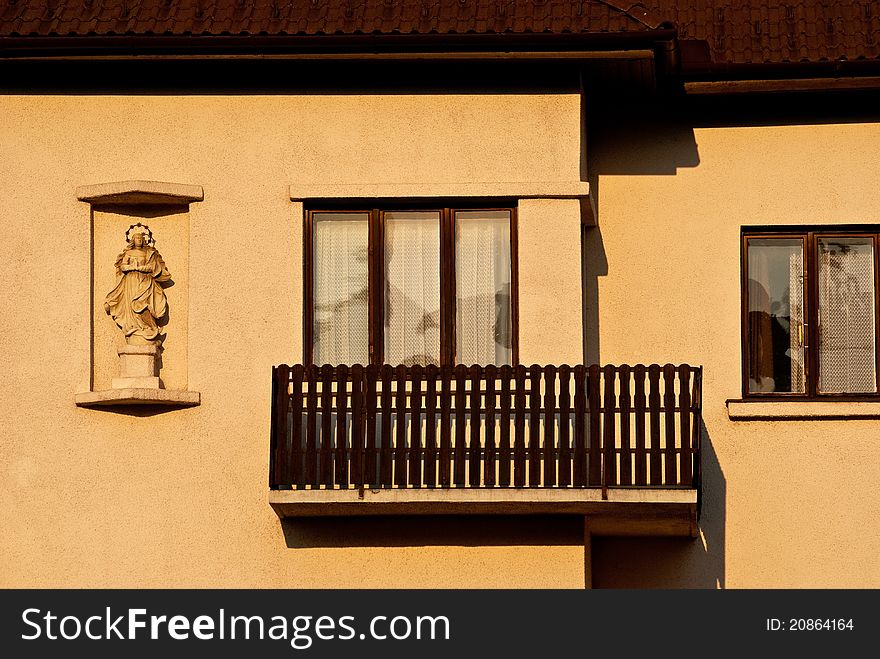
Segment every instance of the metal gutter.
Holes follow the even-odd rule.
[[[690,95],[710,95],[733,94],[802,92],[848,90],[863,90],[880,89],[880,76],[862,76],[858,77],[813,78],[799,78],[764,80],[737,80],[703,81],[685,82],[684,87],[685,92]]]
[[[105,59],[159,56],[166,58],[195,59],[210,57],[278,57],[320,59],[342,58],[361,59],[382,57],[386,59],[419,57],[423,59],[439,58],[454,53],[467,53],[484,56],[488,53],[542,52],[558,56],[566,52],[605,52],[665,48],[664,43],[675,38],[675,30],[663,29],[638,32],[607,33],[469,34],[388,35],[384,34],[339,35],[240,35],[236,36],[200,35],[142,35],[14,36],[0,37],[0,59],[65,59],[89,57]]]

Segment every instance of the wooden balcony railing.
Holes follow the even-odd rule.
[[[700,488],[701,368],[658,364],[629,366],[451,366],[278,366],[273,369],[270,487],[274,489],[459,488],[604,488],[615,487]]]

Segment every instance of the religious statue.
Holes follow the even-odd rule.
[[[127,248],[118,256],[115,265],[118,285],[106,296],[104,307],[123,331],[128,345],[159,345],[161,329],[158,323],[167,312],[167,299],[161,284],[170,280],[171,276],[161,256],[154,246],[155,242],[148,226],[138,223],[131,226],[126,233]]]

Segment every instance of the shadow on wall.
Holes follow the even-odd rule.
[[[584,150],[588,157],[582,163],[582,176],[590,183],[590,195],[598,220],[598,227],[584,227],[582,240],[584,343],[583,347],[585,364],[602,363],[599,340],[599,277],[608,276],[609,268],[601,235],[602,217],[601,181],[603,176],[628,175],[675,175],[679,168],[698,167],[700,160],[692,123],[686,114],[661,101],[652,101],[642,97],[630,97],[589,106],[584,121],[586,137]],[[632,262],[613,264],[620,268],[635,267]],[[633,217],[626,221],[639,222],[641,218]]]
[[[599,278],[608,275],[608,264],[600,229],[596,227],[582,227],[582,280],[583,338],[584,342],[583,351],[585,365],[601,364],[599,349],[600,345],[599,282]]]
[[[584,541],[582,516],[532,516],[528,515],[506,516],[371,516],[360,517],[288,518],[281,521],[287,548],[346,547],[488,546],[582,546]]]
[[[592,543],[593,552],[592,575],[594,588],[725,588],[726,480],[705,425],[702,426],[702,509],[699,525],[699,537],[695,539],[686,538],[594,537]]]

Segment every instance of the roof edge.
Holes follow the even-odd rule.
[[[634,47],[651,47],[676,40],[676,32],[670,28],[632,32],[596,33],[514,33],[420,34],[390,35],[386,34],[328,35],[155,35],[14,36],[0,37],[0,59],[105,59],[156,56],[192,59],[215,57],[265,56],[292,57],[308,55],[312,59],[344,53],[355,57],[359,54],[457,52],[496,50],[500,52],[588,50],[616,50]]]

